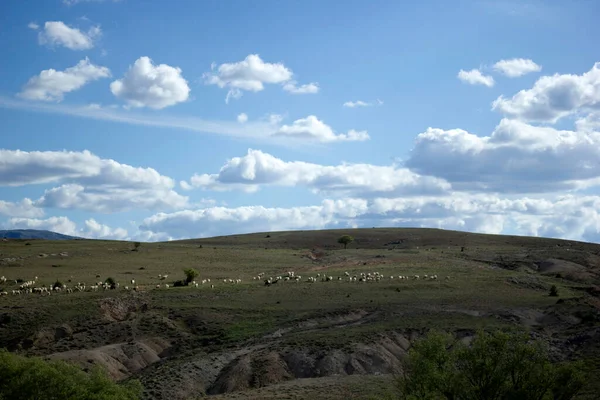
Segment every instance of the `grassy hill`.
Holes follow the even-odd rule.
[[[94,363],[105,365],[116,379],[140,378],[146,389],[145,396],[150,399],[186,399],[211,394],[221,398],[365,398],[392,390],[391,380],[411,342],[431,328],[444,329],[466,340],[479,328],[525,328],[551,344],[555,359],[584,358],[590,370],[600,372],[600,305],[598,285],[600,281],[600,245],[542,238],[474,234],[433,229],[374,229],[274,232],[159,243],[143,243],[137,250],[128,242],[83,240],[73,241],[32,241],[30,245],[14,240],[0,242],[0,275],[9,279],[0,288],[10,293],[0,298],[0,346],[16,352],[71,360],[85,368]],[[78,282],[87,284],[85,292],[11,295],[21,283],[37,276],[37,286],[52,284],[58,279],[72,289]],[[199,270],[198,287],[164,287],[183,277],[183,269],[191,267]],[[290,270],[303,278],[265,286],[263,279],[252,279],[262,272],[267,277],[285,276]],[[111,276],[121,285],[115,290],[88,291],[90,286]],[[347,276],[378,272],[383,278],[377,282],[350,282]],[[345,233],[356,239],[345,250],[336,240]],[[592,398],[599,382],[590,382],[586,398]],[[558,286],[560,298],[547,296],[551,285]],[[426,275],[438,275],[438,280],[422,279]],[[306,282],[309,277],[318,278],[316,283]],[[334,280],[322,283],[324,275]],[[238,285],[227,280],[242,279]],[[137,292],[124,288],[138,286]]]

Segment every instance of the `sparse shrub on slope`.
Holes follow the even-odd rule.
[[[557,297],[559,296],[558,289],[556,285],[552,285],[551,289],[550,287],[549,295],[553,297]]]
[[[105,284],[109,286],[111,290],[116,288],[116,280],[114,278],[110,277],[109,277],[105,280]]]
[[[409,352],[403,374],[398,380],[400,399],[447,399],[458,400],[481,399],[531,399],[548,400],[553,399],[570,400],[580,391],[586,381],[583,372],[581,363],[570,363],[552,364],[549,360],[546,345],[541,342],[530,342],[528,335],[498,332],[490,334],[479,332],[470,347],[456,341],[449,335],[431,331],[427,337],[416,342]]]
[[[125,384],[118,384],[112,381],[102,369],[96,367],[87,373],[75,366],[61,361],[47,361],[36,357],[28,358],[10,353],[5,350],[0,350],[0,399],[16,399],[25,400],[44,399],[79,400],[136,400],[141,398],[142,387],[139,381],[130,381]]]
[[[184,270],[184,275],[185,273],[186,278],[185,282],[188,284],[192,282],[199,274],[198,271],[192,268],[188,268]]]

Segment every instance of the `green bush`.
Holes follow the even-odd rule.
[[[112,381],[102,369],[95,367],[88,374],[75,366],[61,361],[47,361],[36,357],[28,358],[10,353],[0,348],[0,399],[15,399],[28,400],[32,399],[91,400],[136,400],[141,398],[142,387],[139,381],[132,380],[124,384],[118,384]]]
[[[431,331],[427,337],[416,342],[409,352],[402,376],[398,377],[398,387],[401,399],[446,399],[459,400],[482,399],[533,399],[546,400],[555,399],[568,400],[573,398],[583,387],[585,380],[581,363],[571,363],[553,364],[549,361],[547,347],[541,342],[530,342],[528,336],[523,334],[510,334],[501,332],[491,333],[478,332],[470,347],[456,341],[449,335]]]
[[[186,283],[190,283],[199,275],[198,271],[192,268],[189,268],[184,270],[184,273],[186,277]]]
[[[354,241],[354,238],[352,236],[348,235],[344,235],[339,238],[338,239],[338,243],[343,244],[345,249],[347,248],[347,245]]]
[[[116,288],[116,281],[113,277],[109,277],[105,280],[105,284],[109,286],[111,290]]]
[[[53,285],[53,288],[61,288],[61,290],[64,286],[64,284],[60,281],[58,280],[57,279]]]
[[[559,296],[558,289],[556,285],[552,285],[549,292],[549,296],[556,297],[558,297]]]

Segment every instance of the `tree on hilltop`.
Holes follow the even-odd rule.
[[[354,238],[352,236],[348,235],[343,235],[338,239],[338,243],[343,244],[345,249],[347,248],[347,245],[354,241]]]

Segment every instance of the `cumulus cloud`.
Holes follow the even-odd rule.
[[[35,206],[68,209],[80,209],[104,213],[136,209],[173,209],[182,208],[188,205],[188,198],[180,195],[173,190],[175,183],[171,178],[161,175],[155,169],[135,167],[107,159],[102,159],[88,151],[78,152],[57,151],[29,152],[14,150],[0,150],[0,186],[15,186],[59,182],[64,182],[61,186],[47,190],[41,198],[35,201]]]
[[[291,81],[283,85],[283,90],[292,94],[315,94],[319,92],[320,88],[318,83],[313,83],[305,84],[298,86],[296,81]]]
[[[508,77],[513,78],[519,77],[533,72],[537,72],[541,71],[542,67],[534,62],[530,59],[516,58],[512,58],[514,59],[501,60],[497,62],[493,65],[493,69],[498,72]]]
[[[125,74],[123,78],[112,82],[110,86],[111,91],[115,96],[124,100],[132,107],[147,107],[155,109],[161,109],[188,100],[190,89],[186,80],[182,77],[182,69],[164,64],[160,64],[155,66],[150,58],[145,56],[138,58]]]
[[[308,117],[296,120],[290,125],[282,125],[274,135],[275,136],[303,139],[307,139],[325,143],[330,142],[357,141],[364,141],[370,138],[367,131],[361,131],[351,130],[346,133],[336,134],[331,127],[326,124],[313,115],[308,116]]]
[[[184,182],[181,187],[188,188],[195,187],[213,190],[225,190],[238,189],[252,192],[263,186],[304,186],[323,194],[334,194],[344,196],[369,197],[384,196],[443,194],[452,188],[443,179],[420,176],[406,169],[393,166],[379,166],[367,164],[343,164],[335,166],[327,166],[297,161],[287,162],[259,150],[249,149],[247,155],[230,159],[220,170],[218,174],[210,174],[194,175],[188,184]]]
[[[116,228],[114,229],[106,225],[97,222],[94,218],[86,220],[84,223],[85,227],[81,235],[82,237],[99,239],[120,240],[124,240],[128,238],[128,233],[126,229],[120,228]]]
[[[542,236],[580,240],[600,239],[600,196],[565,196],[553,198],[501,198],[494,195],[472,195],[463,193],[445,197],[425,197],[364,200],[356,199],[325,200],[319,205],[313,206],[282,208],[271,208],[259,206],[248,206],[232,208],[216,207],[156,214],[145,219],[140,226],[140,230],[178,238],[202,237],[228,234],[284,230],[384,226],[434,227],[486,233]]]
[[[58,71],[53,69],[43,70],[40,74],[29,79],[18,96],[27,100],[50,101],[59,102],[63,100],[65,93],[72,92],[81,88],[88,83],[102,78],[106,78],[111,76],[110,70],[106,67],[97,66],[91,63],[87,57],[72,67],[68,68],[63,71]]]
[[[40,45],[46,45],[50,47],[62,46],[72,50],[87,50],[93,48],[96,40],[100,38],[102,34],[100,26],[92,26],[86,33],[76,28],[71,27],[60,21],[49,21],[44,24],[43,30],[38,33],[38,41]],[[31,26],[31,24],[28,26],[33,29],[38,29]]]
[[[484,75],[478,69],[474,69],[467,71],[461,69],[457,75],[458,79],[465,83],[473,85],[483,85],[489,87],[493,87],[495,83],[493,77]]]
[[[9,202],[0,200],[0,215],[11,217],[35,218],[44,216],[44,211],[36,206],[32,200],[26,198],[20,202]]]
[[[4,226],[8,229],[28,229],[47,230],[67,235],[77,236],[78,231],[75,223],[66,217],[50,217],[46,219],[30,218],[10,218]]]
[[[600,63],[595,63],[591,70],[580,75],[564,74],[555,74],[551,76],[546,76],[539,78],[531,89],[521,90],[510,99],[501,96],[493,102],[492,109],[500,112],[510,117],[527,121],[548,122],[554,123],[560,119],[580,111],[596,111],[600,109]]]
[[[240,123],[246,123],[248,121],[248,117],[247,114],[243,113],[242,113],[237,116],[237,121]]]
[[[349,108],[364,107],[368,107],[376,105],[383,105],[383,101],[382,101],[378,99],[374,102],[367,102],[359,100],[355,101],[350,101],[343,103],[343,107]]]
[[[243,91],[258,92],[264,90],[264,84],[283,84],[283,89],[288,92],[295,94],[304,94],[317,93],[319,89],[318,83],[311,83],[298,86],[297,82],[292,80],[293,74],[292,70],[287,67],[282,63],[272,63],[264,62],[258,54],[250,54],[243,60],[239,62],[222,64],[217,67],[216,64],[211,65],[211,72],[202,74],[206,84],[211,85],[216,85],[220,87],[229,89],[226,99],[226,104],[231,99],[238,99],[243,95]]]
[[[83,224],[84,228],[78,228],[76,223],[64,216],[54,216],[46,219],[32,218],[11,218],[3,225],[7,229],[30,229],[47,230],[67,235],[85,238],[94,239],[121,240],[126,240],[130,239],[127,230],[120,228],[112,228],[98,222],[93,218],[85,220]],[[149,232],[144,236],[156,236]]]
[[[405,166],[418,173],[447,179],[456,190],[486,190],[506,192],[548,192],[556,190],[576,189],[597,183],[600,176],[600,133],[592,132],[557,130],[553,128],[534,126],[515,120],[503,119],[494,130],[490,136],[480,137],[460,129],[446,130],[431,128],[417,136],[416,143]]]

